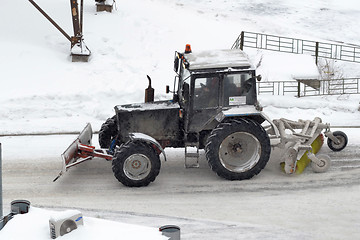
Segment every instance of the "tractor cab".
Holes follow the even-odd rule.
[[[244,109],[243,113],[249,114],[249,112],[259,113],[255,106],[257,102],[255,69],[250,62],[246,54],[239,49],[206,51],[192,52],[188,44],[185,53],[175,52],[174,65],[174,70],[177,74],[175,81],[174,87],[177,87],[177,91],[174,91],[174,100],[178,101],[185,116],[184,127],[185,132],[191,132],[198,133],[202,131],[211,130],[219,123],[219,118],[224,111],[232,109]],[[236,111],[237,114],[241,114],[241,111]]]

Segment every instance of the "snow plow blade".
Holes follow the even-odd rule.
[[[54,182],[57,180],[70,168],[86,161],[91,160],[95,157],[103,158],[107,160],[112,160],[113,156],[108,154],[107,154],[106,150],[100,149],[95,149],[95,147],[91,146],[92,134],[92,130],[91,125],[92,124],[88,123],[78,136],[70,145],[64,152],[61,156],[63,163],[63,167],[59,174],[53,181]]]

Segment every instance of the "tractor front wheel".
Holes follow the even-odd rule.
[[[102,125],[99,131],[99,144],[101,148],[109,148],[112,142],[115,138],[116,137],[118,132],[117,127],[117,122],[116,115],[111,118],[108,118]]]
[[[211,133],[207,141],[205,149],[206,153],[206,157],[211,168],[219,176],[229,180],[240,180],[249,179],[258,174],[266,165],[270,157],[271,150],[269,137],[263,127],[254,121],[246,119],[239,119],[219,124]]]
[[[159,156],[155,151],[149,144],[138,141],[133,142],[124,143],[116,153],[115,157],[112,163],[112,169],[114,174],[118,181],[126,186],[131,187],[139,187],[146,186],[153,182],[158,175],[160,171],[161,164]]]

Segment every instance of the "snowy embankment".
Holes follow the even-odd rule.
[[[357,44],[358,29],[357,12],[354,7],[359,2],[352,0],[348,0],[343,3],[330,3],[321,0],[298,3],[282,1],[273,4],[271,0],[266,0],[255,3],[248,1],[240,3],[234,0],[218,3],[214,1],[193,1],[189,0],[178,3],[166,0],[133,2],[123,1],[117,4],[118,10],[110,14],[105,12],[97,13],[93,2],[85,2],[84,35],[86,43],[93,53],[89,63],[73,63],[69,61],[69,42],[29,3],[16,0],[1,3],[0,15],[13,20],[13,25],[1,20],[0,26],[3,32],[0,48],[1,54],[0,61],[2,77],[2,85],[0,89],[0,134],[43,132],[80,131],[86,122],[91,122],[96,131],[108,117],[113,116],[113,106],[120,104],[144,101],[144,90],[148,84],[146,77],[147,73],[152,77],[157,99],[170,99],[171,95],[165,95],[165,85],[173,86],[173,54],[175,50],[182,52],[186,43],[192,44],[193,51],[208,49],[228,49],[233,43],[241,30],[247,30],[315,40],[339,40]],[[263,75],[264,81],[283,80],[291,80],[295,77],[313,76],[316,72],[312,57],[246,49],[256,65],[262,59],[258,73]],[[60,0],[52,1],[38,0],[37,3],[61,26],[70,34],[71,28],[69,5]],[[271,115],[272,110],[270,106],[277,107],[284,102],[288,102],[287,111],[290,119],[295,115],[305,118],[292,103],[292,98],[267,98],[260,96],[266,111]],[[345,75],[349,77],[359,76],[359,67],[351,64],[344,68]],[[18,5],[17,12],[22,18],[13,18],[8,10],[14,4]],[[347,99],[330,98],[333,106],[347,104]],[[309,101],[329,103],[329,98],[320,97]],[[343,114],[343,109],[332,109],[333,113]],[[303,109],[311,105],[311,109],[316,108],[316,103],[303,105]],[[359,102],[356,97],[350,97],[352,103]],[[332,21],[331,29],[324,24]],[[275,118],[281,117],[275,109]]]

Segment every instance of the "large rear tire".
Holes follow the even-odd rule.
[[[246,119],[239,119],[228,122],[219,124],[211,133],[209,137],[205,148],[207,160],[211,169],[219,175],[219,176],[229,180],[240,180],[249,179],[258,174],[266,165],[270,157],[271,150],[269,137],[263,127],[254,121]]]
[[[108,118],[102,125],[99,131],[99,144],[101,148],[109,148],[112,142],[116,137],[118,132],[117,127],[117,122],[116,115],[111,118]]]
[[[149,144],[138,141],[133,142],[124,143],[116,153],[115,157],[112,163],[112,168],[114,175],[117,179],[120,182],[126,186],[131,187],[139,187],[146,186],[153,182],[158,175],[160,171],[161,164],[159,156],[155,151]]]

